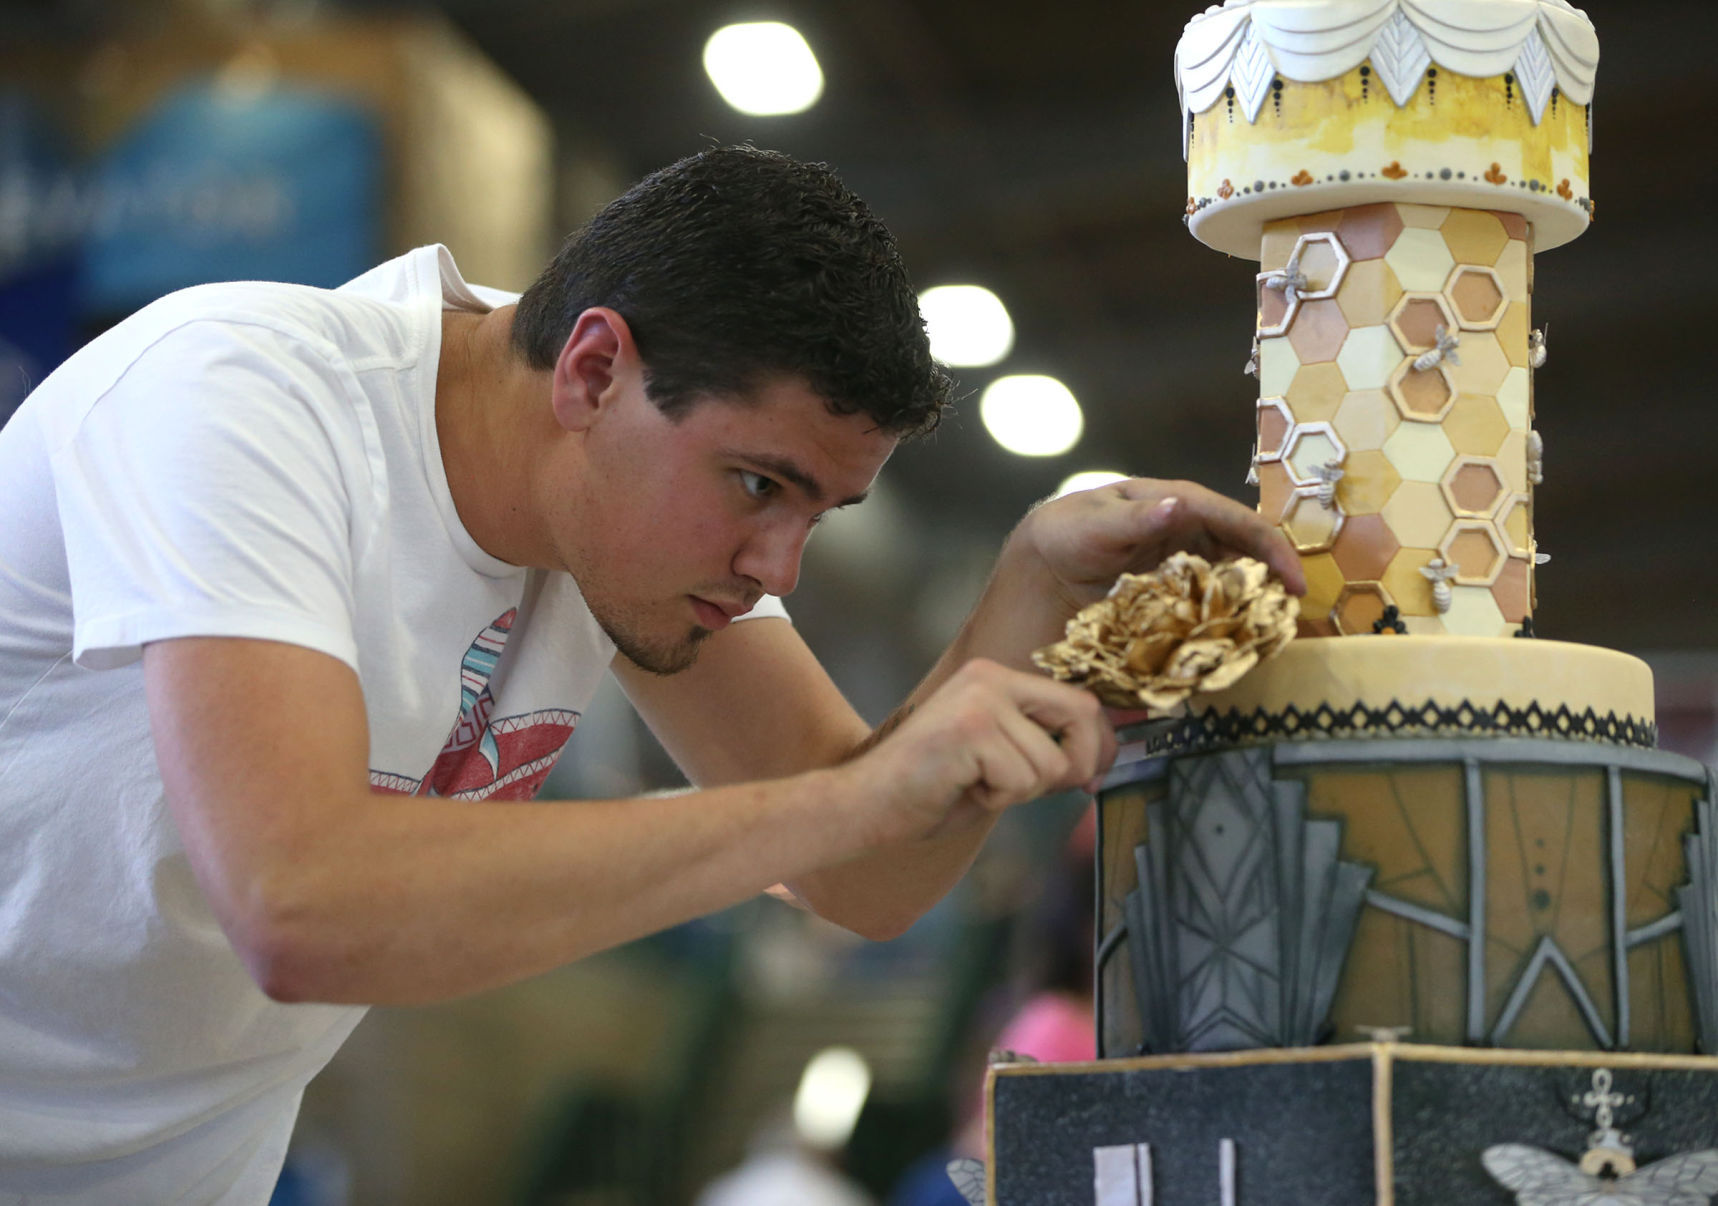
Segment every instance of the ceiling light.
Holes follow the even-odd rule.
[[[919,306],[927,328],[933,357],[944,364],[956,366],[987,366],[1000,362],[1012,348],[1014,328],[1005,306],[993,292],[978,285],[943,285],[926,290],[919,298]]]
[[[1065,385],[1053,377],[1038,375],[1015,375],[999,378],[986,388],[980,399],[981,418],[988,431],[1007,450],[1023,456],[1055,456],[1067,451],[1077,443],[1083,430],[1083,416],[1078,402]]]
[[[872,1075],[867,1063],[856,1051],[845,1047],[831,1047],[820,1052],[811,1059],[803,1071],[793,1104],[794,1128],[809,1145],[821,1150],[835,1150],[845,1145],[851,1134],[870,1090]]]
[[[1120,481],[1128,480],[1129,475],[1118,472],[1105,470],[1090,470],[1074,473],[1063,480],[1052,497],[1061,497],[1065,495],[1093,489]]]
[[[704,68],[724,100],[742,113],[761,116],[797,113],[809,108],[821,94],[824,79],[816,58],[801,34],[791,26],[777,21],[728,25],[716,31],[706,43],[703,56]]]

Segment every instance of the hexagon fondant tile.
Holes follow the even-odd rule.
[[[1280,526],[1296,549],[1303,554],[1328,550],[1344,527],[1345,518],[1336,507],[1324,505],[1313,490],[1300,489],[1290,498],[1284,510]]]
[[[1285,268],[1300,237],[1299,223],[1292,219],[1272,222],[1265,227],[1261,242],[1261,270],[1272,271]]]
[[[1271,273],[1260,273],[1257,277],[1257,330],[1261,339],[1286,335],[1292,322],[1297,315],[1301,303],[1298,296],[1291,302],[1286,291],[1280,288],[1272,288],[1269,283],[1272,278]]]
[[[1481,265],[1493,265],[1509,239],[1501,221],[1491,212],[1460,208],[1451,210],[1440,228],[1445,241],[1455,259],[1459,262]]]
[[[1447,632],[1458,635],[1495,637],[1505,635],[1506,623],[1491,590],[1483,586],[1452,586],[1452,599],[1450,608],[1440,616]]]
[[[1385,388],[1405,418],[1429,422],[1440,421],[1453,406],[1458,392],[1449,366],[1441,363],[1431,370],[1417,369],[1413,360],[1403,360],[1393,372]]]
[[[1450,207],[1403,203],[1397,203],[1397,209],[1405,227],[1438,230],[1448,218],[1451,212]]]
[[[1395,205],[1387,202],[1355,207],[1344,211],[1337,231],[1350,255],[1358,262],[1382,258],[1403,229],[1404,225]]]
[[[1418,636],[1445,635],[1448,631],[1438,615],[1405,614],[1401,618],[1410,635]]]
[[[1435,550],[1452,524],[1453,517],[1437,483],[1404,480],[1386,503],[1381,514],[1398,540],[1406,547]],[[1403,592],[1392,588],[1392,592],[1400,598]],[[1427,552],[1428,558],[1435,553]]]
[[[1335,298],[1350,327],[1361,327],[1378,323],[1393,301],[1389,287],[1394,278],[1383,259],[1374,259],[1357,262],[1351,265]]]
[[[1368,325],[1350,329],[1335,359],[1350,390],[1376,390],[1385,387],[1391,372],[1401,363],[1403,353],[1390,329],[1383,325]]]
[[[1337,498],[1345,513],[1351,517],[1379,512],[1401,484],[1401,476],[1381,450],[1350,451],[1344,465],[1345,475],[1338,484]]]
[[[1436,483],[1440,480],[1455,455],[1453,447],[1439,425],[1405,421],[1387,440],[1382,450],[1406,482]]]
[[[1380,449],[1402,420],[1395,405],[1381,389],[1359,389],[1346,394],[1337,409],[1332,422],[1338,436],[1350,450]],[[1345,368],[1343,374],[1346,380],[1349,375]]]
[[[1454,260],[1437,229],[1420,229],[1409,226],[1398,238],[1384,258],[1405,291],[1436,292],[1441,290],[1454,265]]]
[[[1515,302],[1524,302],[1530,299],[1530,287],[1529,266],[1531,261],[1525,241],[1510,240],[1494,265],[1510,301]]]
[[[1512,368],[1494,333],[1483,331],[1463,331],[1459,337],[1459,363],[1450,369],[1459,392],[1495,396]]]
[[[1381,515],[1371,514],[1347,517],[1330,551],[1348,582],[1366,579],[1379,579],[1400,547],[1400,542]]]
[[[1326,421],[1331,419],[1348,389],[1345,379],[1334,361],[1301,366],[1294,376],[1285,395],[1297,423],[1312,421]]]
[[[1525,558],[1530,556],[1531,536],[1531,496],[1523,493],[1513,495],[1501,503],[1495,520],[1512,557]]]
[[[1403,615],[1435,615],[1430,584],[1420,572],[1437,554],[1433,548],[1404,547],[1394,555],[1380,580],[1383,587],[1392,597]]]
[[[1508,238],[1515,240],[1525,240],[1529,238],[1530,232],[1530,225],[1524,215],[1508,211],[1487,211],[1492,213],[1502,224]]]
[[[1316,486],[1324,480],[1320,472],[1322,466],[1340,467],[1348,452],[1328,422],[1311,422],[1297,425],[1291,433],[1282,458],[1289,471],[1290,476],[1299,486]]]
[[[1458,456],[1440,482],[1446,500],[1455,514],[1467,518],[1489,519],[1510,491],[1494,461],[1486,457]]]
[[[1531,485],[1527,478],[1526,467],[1526,444],[1525,437],[1518,439],[1512,436],[1504,441],[1495,458],[1500,470],[1513,493],[1527,493]]]
[[[1529,567],[1525,559],[1511,556],[1491,588],[1493,596],[1506,623],[1519,625],[1528,613]]]
[[[1299,361],[1303,364],[1334,360],[1349,332],[1348,323],[1336,300],[1331,298],[1303,302],[1288,332],[1288,337]]]
[[[1390,313],[1388,325],[1404,353],[1410,355],[1426,352],[1437,346],[1439,329],[1450,333],[1457,329],[1457,321],[1442,293],[1422,292],[1405,292]]]
[[[1530,412],[1530,370],[1524,367],[1512,367],[1496,390],[1496,401],[1503,416],[1511,428],[1524,431],[1529,425],[1531,417]]]
[[[1444,291],[1462,327],[1468,330],[1492,330],[1498,326],[1508,303],[1504,295],[1501,282],[1494,270],[1486,267],[1458,263]]]
[[[1261,398],[1257,404],[1257,454],[1261,462],[1278,459],[1285,445],[1293,423],[1285,401],[1280,398]]]
[[[1331,619],[1340,634],[1347,635],[1369,634],[1373,632],[1373,625],[1382,619],[1386,607],[1392,606],[1393,602],[1380,583],[1373,581],[1350,581],[1343,589],[1331,611]]]
[[[1526,302],[1511,302],[1506,305],[1496,331],[1500,344],[1513,367],[1528,367],[1530,324],[1529,318],[1530,308]]]
[[[1306,287],[1300,292],[1308,301],[1334,297],[1341,284],[1350,262],[1350,255],[1343,247],[1338,236],[1332,232],[1302,234],[1291,263],[1298,257],[1298,268],[1306,280]]]
[[[1260,395],[1266,397],[1286,395],[1289,385],[1300,366],[1292,346],[1286,338],[1264,338],[1260,341],[1258,378]]]
[[[1493,398],[1481,395],[1459,395],[1443,422],[1443,428],[1457,453],[1474,456],[1489,456],[1496,453],[1511,429],[1498,404]]]
[[[1454,581],[1463,585],[1489,586],[1495,581],[1508,557],[1502,538],[1489,520],[1458,519],[1439,546],[1439,554],[1458,570]]]
[[[1333,557],[1327,553],[1302,557],[1302,568],[1307,581],[1307,592],[1302,601],[1302,617],[1322,617],[1330,610],[1345,583],[1342,574]]]
[[[1294,490],[1294,485],[1285,467],[1278,461],[1259,464],[1257,471],[1260,492],[1259,514],[1272,524],[1279,521]]]

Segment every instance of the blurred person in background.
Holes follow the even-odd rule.
[[[1039,506],[1009,536],[974,612],[924,682],[876,732],[853,711],[784,617],[807,537],[827,510],[860,502],[898,441],[933,427],[949,395],[891,236],[827,169],[745,147],[712,149],[651,175],[575,234],[522,298],[466,283],[445,248],[419,248],[334,291],[250,282],[169,294],[93,341],[44,381],[0,436],[0,1195],[42,1203],[262,1203],[276,1180],[302,1092],[371,1004],[435,1002],[518,980],[772,889],[869,938],[897,936],[958,880],[1002,809],[1092,780],[1113,758],[1113,730],[1090,695],[1031,672],[1028,656],[1124,572],[1148,569],[1177,548],[1259,555],[1299,588],[1295,554],[1252,510],[1190,484],[1134,480]],[[530,803],[600,679],[611,670],[698,790],[669,798]]]
[[[1017,950],[1022,969],[1010,991],[1016,1002],[986,1048],[1043,1063],[1083,1062],[1096,1059],[1093,967],[1095,914],[1097,808],[1089,806],[1074,827],[1025,922]],[[961,1102],[961,1126],[947,1146],[936,1149],[913,1164],[890,1191],[887,1206],[967,1206],[967,1200],[949,1177],[948,1164],[956,1158],[986,1160],[983,1069],[968,1069],[954,1093]]]

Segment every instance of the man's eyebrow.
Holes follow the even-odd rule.
[[[804,492],[814,504],[821,505],[828,494],[819,483],[790,459],[764,454],[736,452],[736,456],[751,463],[777,477],[796,486]],[[833,505],[837,508],[863,503],[869,494],[868,489]]]

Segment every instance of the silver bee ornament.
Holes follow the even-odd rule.
[[[1529,430],[1526,437],[1526,473],[1528,481],[1535,486],[1543,482],[1543,439],[1536,430]]]
[[[1346,475],[1340,458],[1336,458],[1316,467],[1315,472],[1319,480],[1316,496],[1321,506],[1331,510],[1335,505],[1335,494],[1338,482]]]
[[[1623,1150],[1623,1159],[1600,1163],[1600,1173],[1586,1171],[1587,1160],[1578,1165],[1542,1149],[1516,1144],[1499,1144],[1485,1150],[1481,1160],[1494,1179],[1515,1193],[1518,1206],[1710,1206],[1712,1194],[1718,1193],[1718,1151],[1708,1150],[1673,1156],[1637,1170]]]
[[[1536,370],[1542,368],[1548,359],[1547,338],[1548,324],[1543,328],[1535,329],[1530,333],[1529,342],[1529,365]]]
[[[1445,362],[1458,365],[1461,363],[1456,350],[1459,345],[1459,337],[1450,331],[1440,323],[1436,329],[1436,342],[1434,347],[1415,358],[1414,368],[1419,371],[1430,371]]]
[[[986,1172],[984,1162],[969,1158],[958,1158],[948,1162],[947,1173],[957,1190],[971,1206],[985,1206],[986,1190]]]
[[[1453,595],[1450,582],[1459,572],[1458,568],[1445,562],[1442,557],[1434,557],[1419,571],[1431,583],[1434,605],[1439,614],[1447,613],[1453,602]]]
[[[1282,291],[1285,303],[1291,307],[1298,301],[1300,293],[1308,289],[1309,282],[1300,266],[1300,249],[1298,245],[1285,268],[1264,273],[1264,283],[1266,288]]]
[[[1615,1126],[1614,1109],[1632,1100],[1613,1089],[1613,1075],[1608,1068],[1594,1069],[1591,1089],[1575,1101],[1594,1108],[1597,1125],[1578,1164],[1550,1152],[1523,1144],[1496,1144],[1483,1152],[1481,1162],[1496,1181],[1515,1192],[1518,1206],[1710,1206],[1711,1195],[1718,1192],[1718,1149],[1679,1154],[1637,1169],[1631,1146]]]

